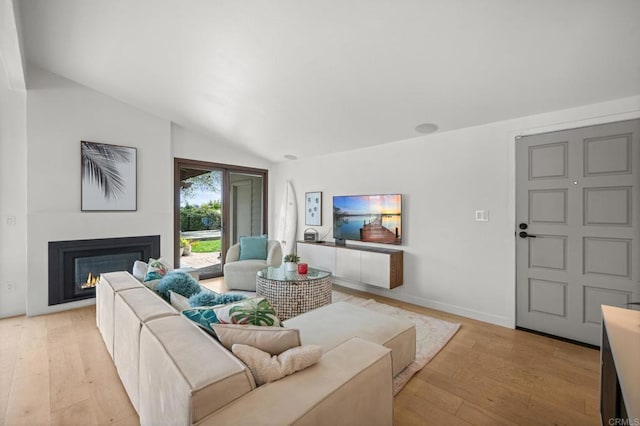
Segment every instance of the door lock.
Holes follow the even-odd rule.
[[[524,230],[526,230],[528,228],[528,224],[524,223],[520,223],[519,225],[519,229]]]

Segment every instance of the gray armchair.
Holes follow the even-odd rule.
[[[224,268],[225,283],[230,290],[256,291],[256,276],[258,271],[267,267],[277,267],[281,265],[282,261],[282,249],[279,241],[275,240],[267,240],[267,260],[256,259],[244,260],[239,260],[240,252],[240,244],[233,244],[227,251]]]

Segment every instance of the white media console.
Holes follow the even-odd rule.
[[[297,241],[297,253],[303,262],[307,263],[314,267],[329,271],[337,278],[389,289],[394,288],[403,284],[403,251],[399,250],[350,245],[344,246],[337,246],[333,243],[322,243]]]

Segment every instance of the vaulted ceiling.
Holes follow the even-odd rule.
[[[525,1],[503,0],[276,0],[272,1],[220,0],[20,0],[26,57],[31,63],[172,121],[244,147],[274,161],[281,161],[285,153],[303,157],[370,146],[419,136],[414,127],[425,122],[437,123],[440,132],[479,124],[640,94],[640,2],[636,0],[547,0]]]

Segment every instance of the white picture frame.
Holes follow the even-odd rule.
[[[322,192],[305,192],[305,224],[313,226],[322,226]]]

